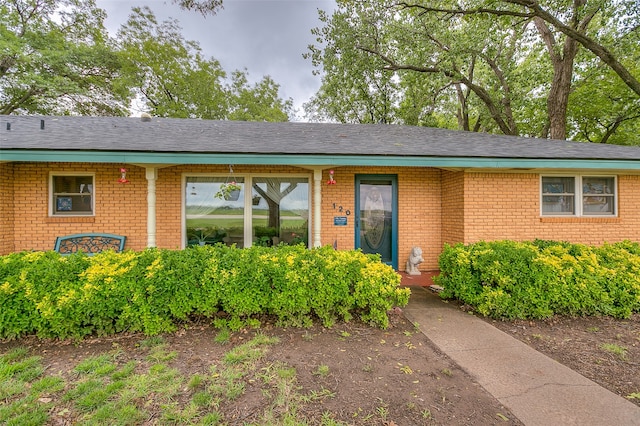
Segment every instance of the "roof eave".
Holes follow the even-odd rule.
[[[596,169],[619,170],[640,170],[640,161],[619,159],[561,159],[525,158],[465,157],[403,156],[383,155],[282,154],[204,153],[149,152],[117,151],[79,151],[57,150],[15,150],[0,150],[0,162],[23,162],[120,163],[152,164],[156,165],[167,164],[208,164],[326,166],[380,166],[491,169]]]

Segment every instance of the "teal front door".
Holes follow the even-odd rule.
[[[397,243],[397,175],[356,175],[355,247],[360,249],[365,253],[376,253],[380,255],[382,261],[396,269],[398,268]]]

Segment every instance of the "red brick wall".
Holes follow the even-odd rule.
[[[0,163],[0,250],[0,254],[9,253],[15,250],[14,242],[15,236],[13,224],[14,218],[14,163]]]
[[[628,239],[640,242],[640,176],[618,175],[618,217],[541,217],[540,210],[539,175],[522,173],[465,173],[465,191],[466,197],[464,227],[465,231],[464,242],[469,243],[486,240],[510,239],[517,240],[545,239],[562,240],[599,245],[605,242],[614,242]]]
[[[14,250],[49,250],[53,248],[56,236],[87,232],[99,232],[119,234],[127,237],[125,248],[139,250],[146,246],[146,182],[143,168],[127,165],[128,171],[127,177],[132,183],[122,184],[116,182],[120,176],[118,165],[105,164],[45,163],[16,164],[13,173],[14,184]],[[50,172],[68,172],[95,173],[94,189],[96,210],[94,217],[49,217],[49,176]]]
[[[442,171],[441,185],[442,197],[442,243],[451,245],[458,242],[463,242],[465,237],[465,172]]]
[[[399,270],[403,269],[412,246],[422,246],[425,261],[419,267],[423,270],[436,269],[438,256],[444,243],[465,242],[501,239],[528,240],[536,238],[565,240],[594,244],[630,239],[640,240],[640,176],[618,176],[619,215],[615,218],[541,218],[539,210],[539,175],[534,173],[482,173],[447,171],[425,168],[335,167],[336,185],[327,185],[328,171],[324,171],[322,179],[322,245],[337,245],[338,249],[354,249],[355,191],[355,174],[392,174],[398,177],[398,230]],[[127,249],[141,250],[147,246],[147,184],[144,168],[127,165],[129,184],[118,184],[119,165],[110,164],[36,163],[0,163],[0,222],[1,228],[0,254],[23,250],[47,250],[52,248],[56,236],[84,232],[101,232],[127,235]],[[158,247],[176,249],[182,247],[182,177],[184,173],[211,173],[228,174],[228,166],[179,165],[159,169],[157,183],[157,229],[156,242]],[[68,172],[95,173],[96,217],[49,217],[49,172]],[[313,197],[313,173],[308,169],[286,166],[238,166],[233,169],[236,174],[302,174],[308,176]],[[334,226],[333,216],[344,216],[349,209],[348,226]]]
[[[158,170],[158,178],[156,184],[156,245],[161,248],[178,249],[182,247],[182,227],[181,204],[182,202],[181,167],[175,165],[174,167],[162,168]],[[146,203],[145,205],[145,216],[146,214]]]
[[[442,224],[441,181],[441,172],[436,169],[414,168],[397,169],[398,181],[399,254],[399,269],[404,271],[407,258],[413,246],[420,246],[423,251],[424,262],[419,265],[419,270],[433,270],[438,268],[437,260],[442,248]]]
[[[539,174],[493,173],[465,173],[465,201],[464,242],[468,243],[483,240],[496,240],[505,239],[522,240],[531,239],[536,232],[535,225],[540,223],[539,186]]]
[[[325,185],[328,178],[328,170],[323,173],[322,214],[322,245],[333,245],[336,241],[338,249],[353,249],[355,241],[355,174],[386,174],[397,175],[398,185],[398,268],[404,270],[411,247],[418,246],[422,248],[425,261],[420,266],[421,270],[437,269],[437,257],[441,251],[442,243],[440,230],[442,225],[440,171],[436,169],[414,168],[352,167],[336,167],[334,171],[335,185]],[[335,226],[333,220],[334,216],[344,216],[347,209],[351,211],[347,226]],[[339,207],[343,207],[343,212],[338,211]]]
[[[329,178],[328,170],[323,171],[321,203],[322,205],[322,221],[321,223],[322,245],[330,245],[335,246],[340,250],[349,250],[354,248],[355,228],[354,222],[355,216],[355,178],[353,168],[339,167],[334,169],[334,173],[335,185],[326,185]],[[334,226],[334,216],[345,216],[348,209],[351,213],[347,220],[347,226]]]

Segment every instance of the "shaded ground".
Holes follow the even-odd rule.
[[[297,419],[312,424],[393,425],[517,425],[521,423],[493,397],[486,392],[436,348],[399,313],[393,313],[391,327],[387,330],[374,329],[358,323],[340,324],[331,329],[315,326],[309,329],[284,329],[265,324],[258,333],[279,338],[279,342],[271,345],[243,380],[245,385],[241,396],[211,403],[190,419],[195,423],[202,419],[205,411],[216,409],[225,424],[280,424],[266,422],[266,418],[284,419],[284,411],[295,409]],[[44,395],[49,415],[48,424],[82,424],[92,413],[75,405],[71,393],[84,380],[76,367],[82,362],[105,353],[115,353],[118,366],[135,364],[137,375],[153,375],[148,339],[141,335],[121,335],[112,337],[87,339],[81,342],[44,341],[30,338],[0,343],[0,355],[18,346],[29,348],[30,355],[41,355],[46,374],[64,378],[65,389]],[[193,324],[188,328],[162,337],[163,356],[169,367],[178,369],[187,384],[194,375],[210,378],[223,367],[225,357],[232,349],[253,338],[255,331],[233,333],[227,343],[215,343],[217,331],[205,324]],[[145,419],[135,424],[172,424],[162,412],[162,404],[153,404],[151,396],[134,399],[144,413]],[[286,391],[284,405],[275,395],[282,395],[282,380],[278,386],[265,378],[275,371],[291,371],[295,385]],[[171,399],[186,407],[198,390],[181,384],[179,394]],[[12,398],[0,399],[0,405],[10,403]]]

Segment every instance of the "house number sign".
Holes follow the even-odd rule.
[[[333,207],[335,211],[336,210],[341,213],[343,213],[348,216],[351,214],[351,211],[348,209],[345,210],[342,205],[338,205],[335,203],[333,203]]]

